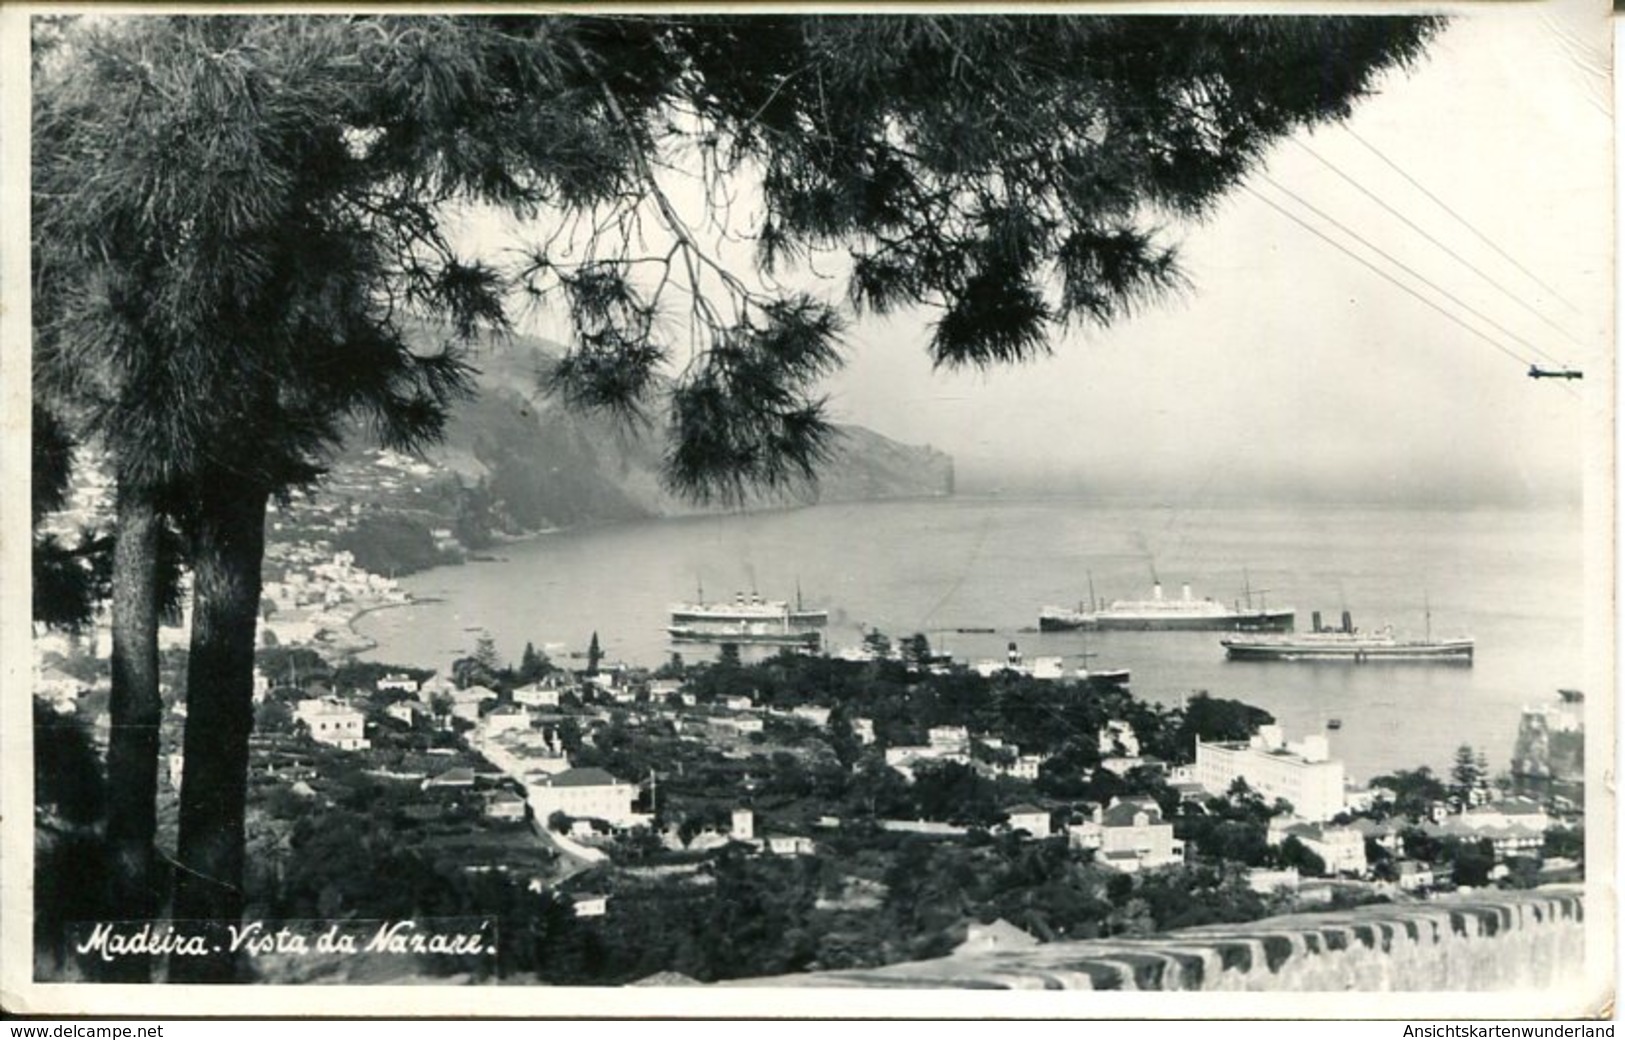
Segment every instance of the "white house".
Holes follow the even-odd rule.
[[[572,817],[601,819],[612,824],[629,826],[643,821],[645,817],[632,811],[637,792],[636,785],[618,780],[604,770],[594,767],[570,769],[529,784],[527,798],[536,819],[545,821],[556,811]]]
[[[559,707],[562,692],[556,683],[545,679],[516,688],[512,695],[513,703],[527,707]]]
[[[394,702],[385,708],[386,715],[408,725],[414,725],[419,717],[429,717],[432,713],[430,707],[419,700],[412,699]]]
[[[771,835],[765,837],[765,847],[768,854],[784,856],[798,856],[811,855],[814,850],[814,843],[810,837],[795,835]]]
[[[1042,756],[1036,755],[1019,755],[1009,766],[1003,769],[1004,774],[1016,779],[1031,781],[1037,781],[1043,760]]]
[[[859,717],[851,719],[851,728],[854,735],[862,745],[872,745],[876,739],[873,720],[868,718]]]
[[[392,673],[377,680],[374,687],[377,692],[398,691],[410,694],[415,694],[419,692],[420,683],[406,675],[398,673]]]
[[[1008,827],[1011,831],[1025,831],[1035,838],[1048,838],[1051,833],[1050,811],[1026,804],[1022,804],[1007,809]]]
[[[1183,844],[1174,838],[1172,823],[1163,822],[1159,806],[1149,798],[1115,799],[1109,807],[1096,810],[1096,819],[1100,826],[1101,843],[1098,861],[1115,869],[1128,872],[1179,863],[1185,858]]]
[[[1323,861],[1329,874],[1363,874],[1368,866],[1365,851],[1365,836],[1360,829],[1349,826],[1332,826],[1281,817],[1271,818],[1266,839],[1272,845],[1283,844],[1288,837],[1295,837],[1307,849]]]
[[[486,801],[485,814],[488,818],[510,820],[523,820],[525,815],[525,799],[506,788],[495,792]]]
[[[364,717],[360,711],[338,698],[322,698],[299,700],[294,711],[295,717],[305,724],[313,740],[347,750],[361,750],[371,745],[364,735]]]
[[[1460,818],[1463,824],[1478,829],[1493,829],[1520,826],[1533,831],[1543,832],[1552,827],[1553,821],[1540,803],[1527,797],[1511,797],[1473,808],[1461,814]]]

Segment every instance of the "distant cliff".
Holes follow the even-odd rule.
[[[481,549],[495,536],[710,511],[668,491],[659,478],[667,441],[657,415],[647,426],[629,428],[609,418],[576,412],[540,390],[541,381],[558,356],[544,342],[520,337],[506,343],[487,345],[474,357],[479,394],[457,406],[442,442],[426,452],[426,465],[404,471],[357,436],[335,467],[328,486],[349,501],[364,503],[359,519],[336,539],[366,567],[402,572],[428,565],[422,551],[400,555],[387,547],[411,544],[417,551],[434,542],[431,530],[450,529],[459,549]],[[770,508],[843,501],[947,495],[953,490],[953,459],[931,448],[900,444],[863,427],[841,427],[833,458],[821,468],[817,485],[755,499],[747,507]],[[421,536],[408,539],[402,525],[419,529]],[[456,550],[441,538],[442,555]]]

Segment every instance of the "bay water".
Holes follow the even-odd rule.
[[[704,647],[671,647],[664,631],[673,602],[728,599],[740,591],[802,602],[829,610],[828,646],[855,645],[870,628],[897,638],[923,631],[935,647],[966,661],[1003,657],[1010,641],[1028,658],[1064,655],[1067,667],[1129,668],[1136,696],[1173,705],[1196,690],[1252,703],[1273,713],[1292,739],[1324,732],[1354,779],[1424,764],[1444,773],[1460,743],[1485,751],[1494,772],[1507,769],[1522,706],[1549,702],[1559,687],[1580,687],[1584,676],[1584,549],[1578,510],[1376,508],[1344,505],[1173,505],[998,496],[819,505],[805,509],[660,520],[548,534],[499,547],[497,560],[436,569],[401,579],[421,603],[362,616],[356,630],[378,644],[368,658],[442,669],[488,632],[503,657],[517,662],[526,641],[566,664],[597,632],[606,660],[655,666],[678,650],[690,662],[706,657]],[[1090,597],[1149,599],[1154,577],[1172,598],[1188,583],[1194,596],[1296,609],[1298,631],[1307,630],[1313,609],[1332,625],[1346,609],[1363,630],[1391,624],[1400,635],[1472,635],[1478,641],[1473,665],[1231,662],[1213,632],[1038,633],[1041,606],[1076,606]]]

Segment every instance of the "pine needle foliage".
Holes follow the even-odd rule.
[[[987,366],[1041,357],[1068,324],[1107,327],[1189,287],[1164,226],[1205,216],[1286,133],[1347,115],[1384,72],[1417,61],[1442,22],[1422,17],[1218,18],[1027,16],[686,16],[571,19],[542,33],[596,90],[584,88],[582,117],[602,126],[592,139],[621,142],[593,155],[620,164],[590,216],[537,249],[520,279],[535,300],[562,296],[577,325],[577,344],[554,381],[571,401],[644,417],[664,386],[644,373],[687,357],[669,400],[668,484],[699,498],[737,498],[741,480],[780,483],[828,452],[829,427],[812,383],[738,378],[731,358],[741,326],[795,323],[768,310],[784,294],[750,287],[713,246],[745,182],[759,211],[747,235],[765,282],[835,252],[847,261],[846,299],[859,311],[935,310],[929,349],[938,366]],[[581,277],[612,271],[621,308],[612,320],[582,287]],[[698,218],[674,205],[668,189],[680,175],[700,184],[706,205]],[[767,390],[771,406],[735,398]]]
[[[670,438],[666,482],[695,498],[738,502],[751,490],[811,481],[836,442],[819,382],[841,364],[845,321],[835,305],[780,286],[773,277],[835,252],[847,258],[846,301],[864,310],[934,309],[930,352],[940,366],[991,366],[1039,357],[1070,321],[1106,326],[1184,286],[1164,224],[1203,218],[1286,133],[1347,115],[1384,72],[1416,61],[1441,23],[1431,18],[702,15],[322,15],[51,18],[35,22],[31,185],[35,385],[70,438],[101,443],[112,457],[124,521],[113,566],[115,656],[134,663],[115,704],[157,707],[154,604],[166,578],[148,548],[160,505],[187,531],[195,584],[175,913],[221,924],[240,916],[254,643],[267,497],[316,478],[351,421],[360,416],[386,446],[414,449],[436,440],[470,379],[467,355],[476,338],[506,330],[513,301],[564,308],[576,341],[549,381],[568,402],[643,422],[661,408]],[[515,268],[458,249],[451,214],[495,206],[550,230]],[[71,624],[100,580],[76,546],[46,542],[42,582]],[[127,739],[114,789],[144,803],[155,788],[155,749]],[[229,981],[236,969],[227,955],[170,967],[172,981]],[[729,258],[737,207],[750,216],[755,273]],[[120,819],[150,818],[118,839],[129,852],[151,851],[150,806],[129,804]],[[50,439],[41,458],[42,504],[52,503],[62,456]],[[424,348],[405,331],[427,325],[447,333]],[[136,864],[131,891],[151,891],[150,871]]]
[[[822,403],[805,373],[741,369],[738,346],[770,328],[835,347],[836,324],[730,266],[718,244],[742,191],[752,199],[754,264],[767,277],[836,251],[848,259],[847,299],[860,310],[935,309],[929,350],[940,366],[990,366],[1041,357],[1070,322],[1106,327],[1188,286],[1164,226],[1205,216],[1285,133],[1347,115],[1385,71],[1417,61],[1440,21],[1413,17],[822,16],[686,15],[663,16],[278,17],[105,19],[93,26],[49,25],[53,47],[36,64],[35,254],[44,308],[38,345],[64,390],[84,403],[89,429],[122,446],[133,476],[156,483],[222,465],[274,483],[313,477],[350,413],[364,414],[385,442],[411,447],[433,437],[467,376],[461,357],[479,329],[506,329],[513,294],[568,312],[574,343],[549,384],[569,402],[645,423],[662,410],[673,441],[668,483],[699,498],[734,497],[744,479],[778,482],[829,452]],[[445,231],[446,204],[500,205],[552,231],[516,271],[456,253]],[[428,317],[451,331],[438,353],[423,358],[405,344],[402,321]],[[679,177],[702,188],[702,212],[675,203]],[[768,403],[731,399],[767,389]],[[675,384],[655,377],[675,363]]]

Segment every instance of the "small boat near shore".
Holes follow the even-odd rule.
[[[1130,669],[1108,669],[1092,670],[1084,667],[1077,669],[1075,675],[1077,679],[1084,682],[1091,682],[1117,686],[1129,685],[1131,674]]]

